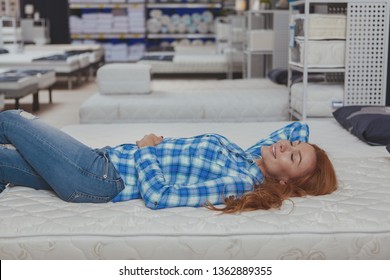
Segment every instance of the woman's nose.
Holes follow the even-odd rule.
[[[292,148],[290,142],[286,140],[287,141],[283,141],[280,146],[280,151],[283,152],[290,150]]]

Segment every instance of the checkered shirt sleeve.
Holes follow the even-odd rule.
[[[269,146],[281,140],[308,142],[309,136],[309,128],[307,124],[298,122],[293,122],[277,130],[272,133],[267,137],[260,140],[252,146],[245,151],[248,153],[258,156],[260,155],[260,147],[265,146]]]

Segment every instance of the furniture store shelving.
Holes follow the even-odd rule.
[[[69,22],[72,42],[82,42],[80,43],[96,42],[104,45],[106,50],[106,61],[135,61],[142,57],[145,46],[145,1],[141,0],[115,1],[104,0],[96,1],[90,1],[74,0],[69,2],[70,16]]]
[[[288,34],[289,12],[286,10],[260,10],[256,11],[249,11],[245,12],[246,24],[246,39],[244,43],[244,56],[243,73],[246,78],[263,77],[265,76],[267,72],[273,68],[286,68],[288,60]]]
[[[214,21],[216,17],[220,15],[223,7],[223,0],[200,1],[182,0],[180,1],[147,1],[146,6],[146,14],[147,18],[146,23],[146,38],[148,46],[152,47],[157,46],[164,46],[178,43],[195,44],[201,45],[206,43],[215,41],[215,26]]]
[[[14,52],[18,52],[19,50],[22,46],[22,32],[20,24],[20,22],[16,17],[4,16],[0,18],[0,48],[5,47]]]
[[[291,23],[290,27],[289,70],[289,79],[290,115],[299,119],[307,119],[308,81],[310,73],[321,73],[326,77],[338,77],[344,87],[343,96],[343,105],[384,105],[386,96],[387,63],[388,59],[389,22],[390,0],[375,1],[359,0],[343,1],[303,0],[290,3],[290,13]],[[312,34],[312,27],[315,22],[313,16],[317,17],[323,15],[333,15],[335,23],[342,20],[342,14],[345,18],[343,34],[336,30],[333,34],[325,33],[331,29],[332,22],[327,26],[326,31],[320,38]],[[302,72],[302,103],[299,111],[291,105],[292,70]],[[317,64],[313,60],[315,48],[324,47],[328,43],[333,52],[327,61]],[[343,54],[344,61],[342,65],[334,59]],[[300,21],[301,28],[297,28],[297,21]],[[342,26],[338,22],[338,27]]]

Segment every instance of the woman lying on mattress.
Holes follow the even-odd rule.
[[[307,125],[294,122],[274,132],[245,151],[219,134],[206,134],[188,138],[165,138],[151,134],[145,136],[134,144],[127,144],[99,149],[91,149],[65,133],[38,120],[35,116],[20,110],[11,110],[0,113],[0,190],[7,186],[18,185],[39,189],[52,190],[62,199],[68,202],[91,203],[116,202],[142,198],[147,207],[153,209],[184,206],[203,207],[228,213],[281,207],[282,201],[291,197],[329,194],[336,189],[337,182],[334,169],[326,153],[315,145],[307,143],[309,131]]]

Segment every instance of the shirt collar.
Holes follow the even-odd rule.
[[[257,165],[255,159],[257,158],[253,157],[252,160],[253,161],[250,165],[249,168],[249,172],[252,176],[255,182],[255,185],[258,185],[262,183],[264,179],[264,176],[261,171]]]

